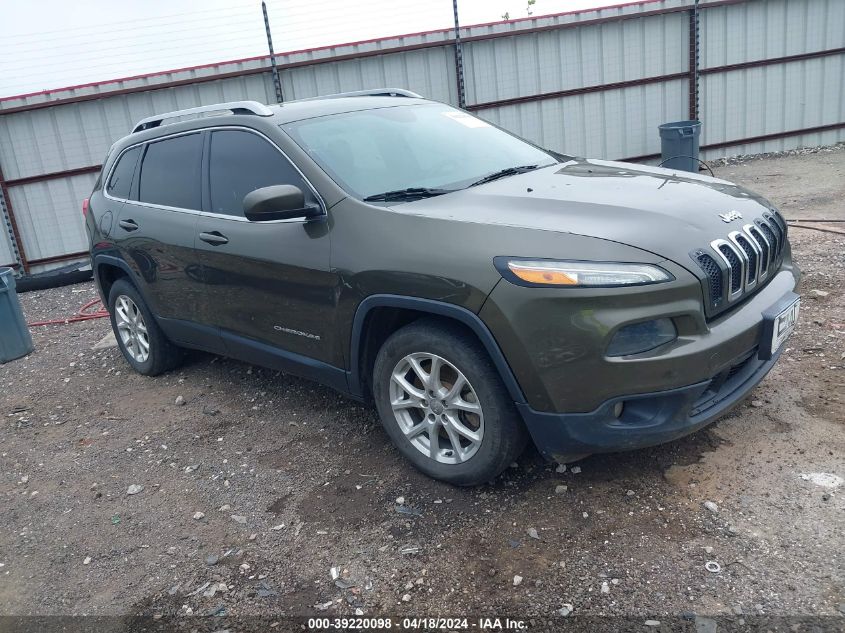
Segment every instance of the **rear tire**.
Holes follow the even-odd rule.
[[[526,431],[509,394],[487,353],[474,336],[456,325],[442,320],[425,318],[403,327],[386,340],[376,357],[373,375],[373,395],[384,428],[402,454],[420,470],[431,477],[456,485],[471,486],[491,481],[522,453],[527,441]]]
[[[112,286],[109,293],[109,309],[111,325],[119,347],[125,358],[135,371],[145,376],[156,376],[177,366],[182,361],[182,351],[167,339],[135,286],[125,279],[118,279]]]

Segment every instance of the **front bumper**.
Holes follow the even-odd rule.
[[[539,412],[524,404],[516,403],[536,446],[545,457],[553,460],[574,454],[612,452],[648,447],[671,441],[697,431],[712,422],[739,402],[764,378],[780,356],[780,350],[770,360],[759,360],[757,347],[709,380],[671,390],[612,398],[590,413],[567,414]],[[618,419],[614,414],[614,406],[620,402],[624,402],[623,412]]]
[[[589,288],[567,289],[520,287],[503,280],[493,290],[479,315],[490,329],[505,357],[524,395],[523,401],[536,411],[546,413],[586,414],[595,411],[608,401],[622,395],[647,394],[685,388],[708,381],[758,346],[762,335],[763,313],[795,289],[801,273],[788,261],[765,286],[731,310],[711,320],[706,320],[702,308],[700,282],[689,273],[666,261],[662,265],[674,275],[677,281],[658,285],[618,289]],[[605,351],[617,330],[626,324],[664,317],[673,318],[678,332],[678,339],[652,350],[631,356],[607,357]]]

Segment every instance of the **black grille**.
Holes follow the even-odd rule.
[[[742,276],[741,263],[739,258],[732,248],[725,244],[721,244],[719,249],[729,262],[730,268],[730,286],[732,294],[739,291],[742,286]]]
[[[779,247],[783,242],[783,231],[781,227],[778,223],[770,219],[770,224],[771,228],[777,236]],[[778,247],[778,252],[780,249]]]
[[[728,368],[722,371],[712,378],[707,388],[693,405],[691,416],[699,415],[711,407],[722,401],[728,396],[742,386],[757,369],[762,361],[757,360],[757,351],[756,347]]]
[[[761,248],[761,274],[767,272],[769,263],[770,251],[768,244],[760,231],[756,228],[751,228],[749,232]]]
[[[710,297],[711,303],[718,304],[722,297],[722,272],[714,258],[709,255],[701,253],[697,257],[697,262],[707,276],[709,281]]]
[[[771,216],[767,216],[777,224],[781,230],[782,236],[786,237],[788,226],[782,216],[776,211],[772,210],[773,211]]]
[[[761,222],[759,226],[771,246],[770,258],[770,262],[774,263],[778,253],[779,249],[778,243],[774,234],[771,228],[766,224]]]
[[[736,240],[747,256],[749,264],[747,274],[747,283],[753,284],[756,278],[757,270],[757,253],[748,240],[742,236],[737,236]]]
[[[709,299],[708,316],[713,316],[728,304],[740,300],[754,290],[775,273],[781,262],[786,243],[786,223],[775,211],[766,211],[752,222],[730,232],[726,238],[715,239],[710,245],[710,250],[698,249],[689,253],[707,277],[702,280],[705,296]]]
[[[735,376],[741,371],[746,368],[753,358],[753,356],[750,356],[735,365],[733,365],[727,373],[725,380],[727,381],[731,379]]]

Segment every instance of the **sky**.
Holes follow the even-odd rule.
[[[4,0],[0,22],[0,98],[9,96],[267,54],[267,47],[260,0]],[[453,23],[452,0],[266,0],[276,53],[450,27]],[[527,0],[459,0],[459,17],[462,25],[499,21],[507,13],[511,19],[528,17]],[[536,16],[620,3],[626,0],[536,0],[530,11]]]

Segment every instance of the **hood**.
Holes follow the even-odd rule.
[[[566,162],[452,193],[399,206],[401,212],[460,221],[494,224],[577,234],[623,243],[672,260],[683,266],[688,266],[690,250],[707,247],[712,240],[722,238],[758,217],[771,206],[767,200],[727,181],[685,172],[620,162],[574,159]],[[719,215],[736,211],[743,217],[727,222]]]

